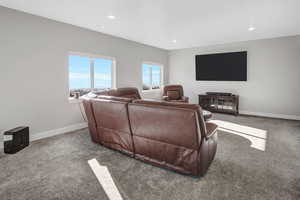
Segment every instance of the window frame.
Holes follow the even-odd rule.
[[[155,91],[161,91],[162,88],[164,84],[164,65],[160,63],[152,62],[148,61],[144,61],[141,66],[142,72],[142,92],[145,93]],[[143,66],[144,64],[151,65],[159,66],[160,68],[160,88],[156,89],[153,89],[152,86],[152,68],[151,71],[150,78],[151,82],[151,86],[149,90],[144,90],[143,87],[144,82],[143,81]]]
[[[73,52],[69,52],[67,57],[68,61],[68,89],[69,93],[71,89],[70,86],[70,66],[69,57],[72,56],[88,57],[90,66],[89,65],[90,77],[90,88],[86,88],[91,90],[98,89],[94,87],[95,83],[94,70],[94,59],[102,59],[111,60],[112,62],[112,69],[111,85],[111,89],[115,89],[116,87],[116,60],[114,57],[99,55],[87,53]]]

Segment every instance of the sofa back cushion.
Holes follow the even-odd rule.
[[[177,103],[167,102],[163,101],[145,100],[133,100],[133,103],[150,105],[167,106],[181,108],[190,109],[196,111],[198,115],[199,124],[201,133],[202,136],[205,136],[207,132],[205,122],[203,115],[202,109],[199,105],[195,104]],[[199,136],[199,140],[201,137],[201,136]]]
[[[195,114],[197,113],[192,110],[181,108],[174,108],[166,106],[147,105],[132,103],[128,104],[128,110],[132,127],[133,135],[144,136],[142,137],[151,138],[162,142],[169,143],[175,145],[184,146],[188,148],[197,148],[198,144],[197,139],[197,127],[195,122],[196,118]]]
[[[157,164],[166,166],[170,165],[174,166],[175,165],[182,171],[190,171],[194,167],[196,170],[197,161],[196,163],[199,145],[198,142],[198,128],[196,120],[197,118],[197,113],[190,109],[171,107],[165,106],[149,105],[134,103],[129,103],[128,106],[129,117],[131,125],[136,157],[143,160],[149,160]]]
[[[102,144],[108,147],[122,151],[128,154],[133,154],[133,148],[131,131],[129,122],[128,113],[127,106],[128,108],[128,102],[124,101],[119,101],[104,99],[93,99],[92,102],[97,129]]]

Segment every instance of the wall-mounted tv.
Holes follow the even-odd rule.
[[[220,53],[216,54],[197,55],[195,56],[196,70],[196,80],[215,81],[247,81],[247,54],[246,50],[241,52]]]

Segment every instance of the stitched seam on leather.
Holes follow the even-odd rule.
[[[185,149],[193,150],[197,151],[198,147],[197,145],[196,149],[194,149],[181,145],[174,144],[162,141],[157,140],[142,136],[132,134],[134,135],[132,136],[143,138],[149,140],[156,141],[154,142],[162,143],[174,146],[186,148]]]
[[[197,160],[196,164],[197,166],[196,165],[197,174],[199,174],[200,168],[200,148],[199,148],[201,144],[202,137],[201,135],[201,131],[198,115],[196,111],[195,113],[196,121],[195,121],[197,129],[197,144],[198,142],[197,146],[198,144],[197,153]],[[200,131],[200,136],[199,134]]]
[[[133,155],[133,152],[130,151],[123,148],[120,144],[114,143],[112,143],[104,141],[102,145],[110,149],[115,150],[120,152],[124,152],[128,154],[130,154],[131,157]],[[118,148],[110,146],[111,145],[116,145],[120,147],[121,148]]]
[[[96,121],[94,110],[93,103],[92,101],[90,102],[89,102],[91,109],[92,114],[94,122],[95,122],[95,126],[97,134],[97,138],[101,143],[101,136],[100,138],[101,133],[100,135],[97,129],[98,125],[97,123],[97,119]]]
[[[202,137],[201,132],[201,131],[198,115],[196,111],[195,112],[195,116],[196,120],[195,120],[197,132],[197,145],[199,146],[201,142]],[[199,133],[200,131],[200,135]]]
[[[131,124],[129,110],[129,106],[128,108],[129,102],[126,106],[126,109],[128,118],[130,133],[132,144],[133,150],[133,154],[135,157],[135,146],[133,137],[133,133]]]
[[[99,126],[99,128],[101,128],[105,130],[112,130],[113,133],[120,133],[129,135],[131,134],[123,131],[119,131],[115,129],[108,128],[102,127],[104,126]]]
[[[192,109],[188,108],[182,108],[173,106],[163,105],[159,105],[155,104],[155,105],[150,104],[136,103],[128,103],[134,106],[145,107],[158,108],[156,107],[161,108],[168,110],[171,109],[179,110],[192,111],[193,111]]]
[[[120,100],[116,100],[104,99],[99,98],[99,99],[96,98],[91,100],[93,101],[91,102],[96,103],[110,103],[117,104],[115,103],[120,104],[127,104],[130,102]]]
[[[105,144],[112,144],[120,146],[122,148],[123,148],[121,144],[119,143],[114,142],[112,141],[108,141],[104,139],[102,139],[102,143]],[[110,134],[111,133],[117,135],[119,135],[120,132],[125,133],[125,135],[130,135],[128,133],[120,131],[113,131],[108,134]],[[109,130],[113,130],[115,129],[111,129],[100,127],[103,129]],[[131,152],[131,151],[126,150],[126,151]],[[103,136],[106,134],[102,134]],[[123,139],[125,139],[124,137]],[[131,140],[131,137],[130,138]],[[129,148],[130,150],[130,147]]]
[[[165,165],[161,163],[161,160],[157,160],[157,159],[146,156],[142,154],[136,154],[136,159],[149,163],[155,165],[159,167],[167,168],[168,169],[175,170],[179,173],[188,174],[192,174],[192,172],[188,170],[187,170],[182,166],[173,165],[173,164],[165,162]]]

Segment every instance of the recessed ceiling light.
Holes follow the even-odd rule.
[[[113,19],[112,20],[116,18],[114,15],[109,15],[107,16],[109,19]]]
[[[172,40],[173,43],[177,43],[177,40],[173,39],[175,40]]]
[[[252,26],[251,25],[248,29],[248,31],[254,31],[256,28]]]

